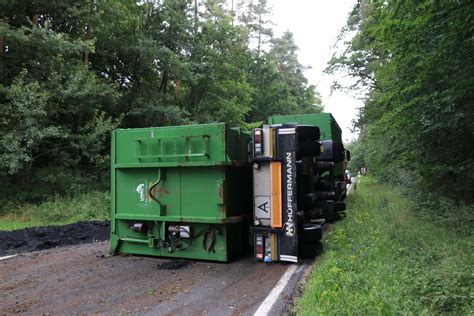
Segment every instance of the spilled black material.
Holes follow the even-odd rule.
[[[47,249],[61,246],[82,244],[94,241],[103,241],[108,239],[109,233],[110,222],[98,221],[88,221],[59,226],[52,226],[22,229],[12,231],[0,232],[0,256]]]

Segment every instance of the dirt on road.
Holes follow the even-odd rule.
[[[108,239],[109,235],[109,229],[110,223],[102,221],[88,221],[86,222],[80,222],[66,225],[29,228],[11,231],[0,231],[0,256],[47,249],[63,246],[89,243],[93,241],[104,241]]]
[[[108,242],[96,242],[88,244],[59,248],[22,254],[15,257],[0,261],[0,290],[1,296],[0,315],[21,313],[62,315],[97,314],[115,315],[119,314],[180,315],[186,314],[199,315],[248,315],[253,313],[289,266],[279,264],[269,265],[254,263],[250,257],[229,263],[178,260],[151,257],[129,256],[108,256]]]

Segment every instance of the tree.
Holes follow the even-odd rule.
[[[247,42],[250,47],[255,47],[257,57],[260,57],[264,49],[265,44],[270,43],[273,36],[272,23],[269,17],[271,10],[268,6],[267,0],[251,0],[249,1],[240,1],[239,5],[240,13],[239,20],[245,27],[247,35]]]
[[[371,171],[386,176],[393,181],[416,188],[416,192],[435,192],[442,195],[447,195],[456,200],[471,201],[474,188],[474,176],[470,170],[474,155],[474,132],[472,104],[473,99],[474,45],[472,39],[474,35],[474,23],[471,13],[474,9],[472,1],[439,2],[435,1],[401,2],[361,1],[354,7],[345,32],[355,31],[356,35],[349,41],[345,51],[331,60],[328,71],[344,70],[357,79],[357,87],[368,88],[367,100],[361,113],[358,125],[367,138],[365,144],[366,160]]]
[[[26,8],[32,18],[27,22],[17,18],[16,6],[4,19],[10,23],[0,22],[0,37],[4,38],[6,45],[1,57],[0,68],[6,70],[3,74],[0,92],[0,111],[2,118],[0,129],[2,163],[0,163],[0,173],[8,177],[19,190],[36,186],[57,192],[63,193],[68,189],[60,184],[45,185],[46,177],[39,176],[42,170],[55,166],[55,174],[69,175],[69,184],[75,181],[79,183],[82,176],[89,178],[91,174],[100,175],[107,169],[106,158],[108,154],[107,147],[108,139],[96,134],[92,127],[103,114],[113,112],[118,95],[113,84],[96,76],[83,61],[83,51],[93,51],[93,42],[80,39],[82,34],[77,33],[77,39],[72,38],[65,34],[52,31],[61,20],[43,12],[52,6],[45,2],[35,2],[36,6]],[[108,134],[119,122],[115,119],[105,119],[95,126]],[[100,150],[84,144],[92,141]],[[86,166],[94,166],[91,172],[81,168]],[[65,14],[58,9],[58,16]],[[55,178],[52,173],[48,178]],[[108,121],[109,125],[101,124]]]
[[[0,141],[0,173],[6,180],[0,192],[12,189],[14,195],[39,200],[51,194],[73,194],[96,186],[107,185],[110,131],[117,127],[131,128],[222,121],[234,126],[262,120],[268,115],[320,110],[318,96],[303,76],[303,68],[296,60],[296,47],[292,38],[272,43],[270,11],[265,0],[248,1],[237,11],[224,0],[162,0],[158,1],[106,0],[33,1],[15,0],[0,3],[0,38]],[[295,46],[291,56],[293,69],[278,69],[282,62],[273,52],[288,44]],[[248,21],[239,20],[243,11],[250,14]]]

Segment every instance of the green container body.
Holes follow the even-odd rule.
[[[251,189],[251,168],[248,162],[247,147],[250,135],[237,128],[229,129],[222,123],[211,124],[133,129],[118,129],[113,132],[111,154],[111,252],[223,261],[242,252],[247,240],[245,232],[252,210]],[[177,225],[189,227],[192,238],[184,238],[179,241],[180,247],[173,246],[168,227]],[[146,228],[139,231],[132,229],[133,224],[143,224]],[[212,243],[213,247],[209,250],[204,249]],[[148,193],[152,187],[152,196]]]
[[[319,127],[320,131],[320,140],[332,140],[336,142],[342,142],[342,133],[341,129],[334,118],[330,113],[317,113],[315,114],[309,114],[287,115],[280,115],[270,116],[268,119],[268,124],[275,124],[296,123],[304,125],[310,125]]]
[[[281,115],[270,116],[268,119],[268,124],[275,124],[296,123],[304,125],[310,125],[319,127],[320,131],[320,140],[330,140],[342,143],[342,131],[333,116],[329,113],[316,113],[314,114]],[[334,176],[343,176],[344,172],[342,163],[336,163],[334,170]]]

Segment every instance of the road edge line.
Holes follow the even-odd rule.
[[[2,257],[0,257],[0,261],[3,260],[4,260],[18,256],[18,254],[13,254],[15,255],[9,255]]]
[[[267,315],[277,300],[279,296],[290,280],[292,276],[298,269],[298,265],[294,264],[288,268],[265,299],[260,305],[254,314],[254,316],[260,316]],[[299,268],[304,267],[303,265]]]

